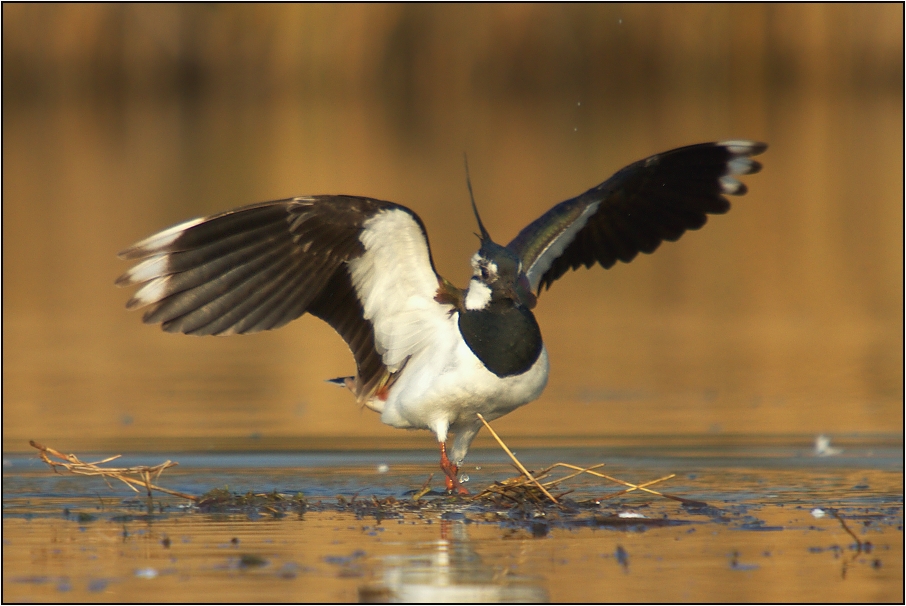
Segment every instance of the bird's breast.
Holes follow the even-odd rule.
[[[530,310],[523,306],[508,305],[492,305],[485,309],[460,311],[458,325],[464,341],[475,355],[489,371],[501,378],[523,374],[531,368],[541,355],[543,346],[541,334],[536,319]]]

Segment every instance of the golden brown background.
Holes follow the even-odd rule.
[[[567,275],[541,296],[537,313],[553,362],[550,383],[541,399],[496,423],[503,434],[546,443],[646,434],[901,434],[903,418],[903,5],[788,5],[49,5],[3,4],[3,449],[23,450],[29,437],[63,448],[341,447],[380,437],[384,444],[430,444],[430,437],[383,427],[374,413],[359,410],[347,393],[321,381],[354,370],[344,343],[325,325],[308,316],[277,332],[230,338],[194,338],[165,334],[122,307],[130,295],[112,283],[127,266],[115,253],[141,237],[185,219],[263,200],[300,194],[349,193],[391,200],[412,207],[426,222],[439,272],[463,286],[476,242],[461,157],[468,152],[477,200],[490,233],[503,243],[551,205],[602,181],[627,163],[676,146],[731,137],[768,141],[763,173],[745,178],[751,193],[734,201],[731,213],[633,263]]]

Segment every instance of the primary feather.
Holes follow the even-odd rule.
[[[652,156],[627,166],[599,185],[576,197],[558,204],[521,231],[507,246],[521,257],[531,288],[537,292],[550,285],[569,270],[598,263],[605,268],[610,268],[618,261],[629,263],[640,252],[651,253],[664,241],[675,241],[686,231],[700,228],[706,223],[708,214],[723,214],[731,207],[723,195],[743,195],[747,188],[734,177],[757,172],[762,166],[749,158],[766,150],[766,144],[747,141],[725,141],[687,146]]]

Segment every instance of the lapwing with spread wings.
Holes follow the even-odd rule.
[[[384,423],[399,428],[429,429],[437,436],[448,491],[466,493],[457,472],[482,424],[476,414],[494,420],[538,398],[547,383],[550,363],[533,310],[540,292],[573,268],[629,262],[640,252],[651,253],[664,241],[675,241],[686,231],[703,227],[709,214],[723,214],[731,208],[724,195],[742,195],[748,190],[736,177],[757,172],[762,166],[750,158],[765,151],[767,145],[742,139],[682,147],[630,164],[599,185],[548,210],[503,247],[492,240],[472,202],[480,233],[480,248],[471,258],[473,274],[466,289],[459,289],[436,273],[423,222],[406,206],[364,197],[340,195],[306,196],[261,203],[182,223],[142,240],[119,254],[124,259],[141,261],[117,280],[118,285],[141,285],[127,304],[128,309],[145,308],[144,323],[160,323],[164,331],[198,335],[244,334],[277,328],[307,313],[327,321],[349,345],[356,363],[356,375],[333,380],[348,387],[360,404],[379,413]]]

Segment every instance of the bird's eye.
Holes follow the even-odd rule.
[[[481,278],[486,281],[489,277],[489,271],[487,267],[483,265],[481,265],[479,269],[480,269]]]

